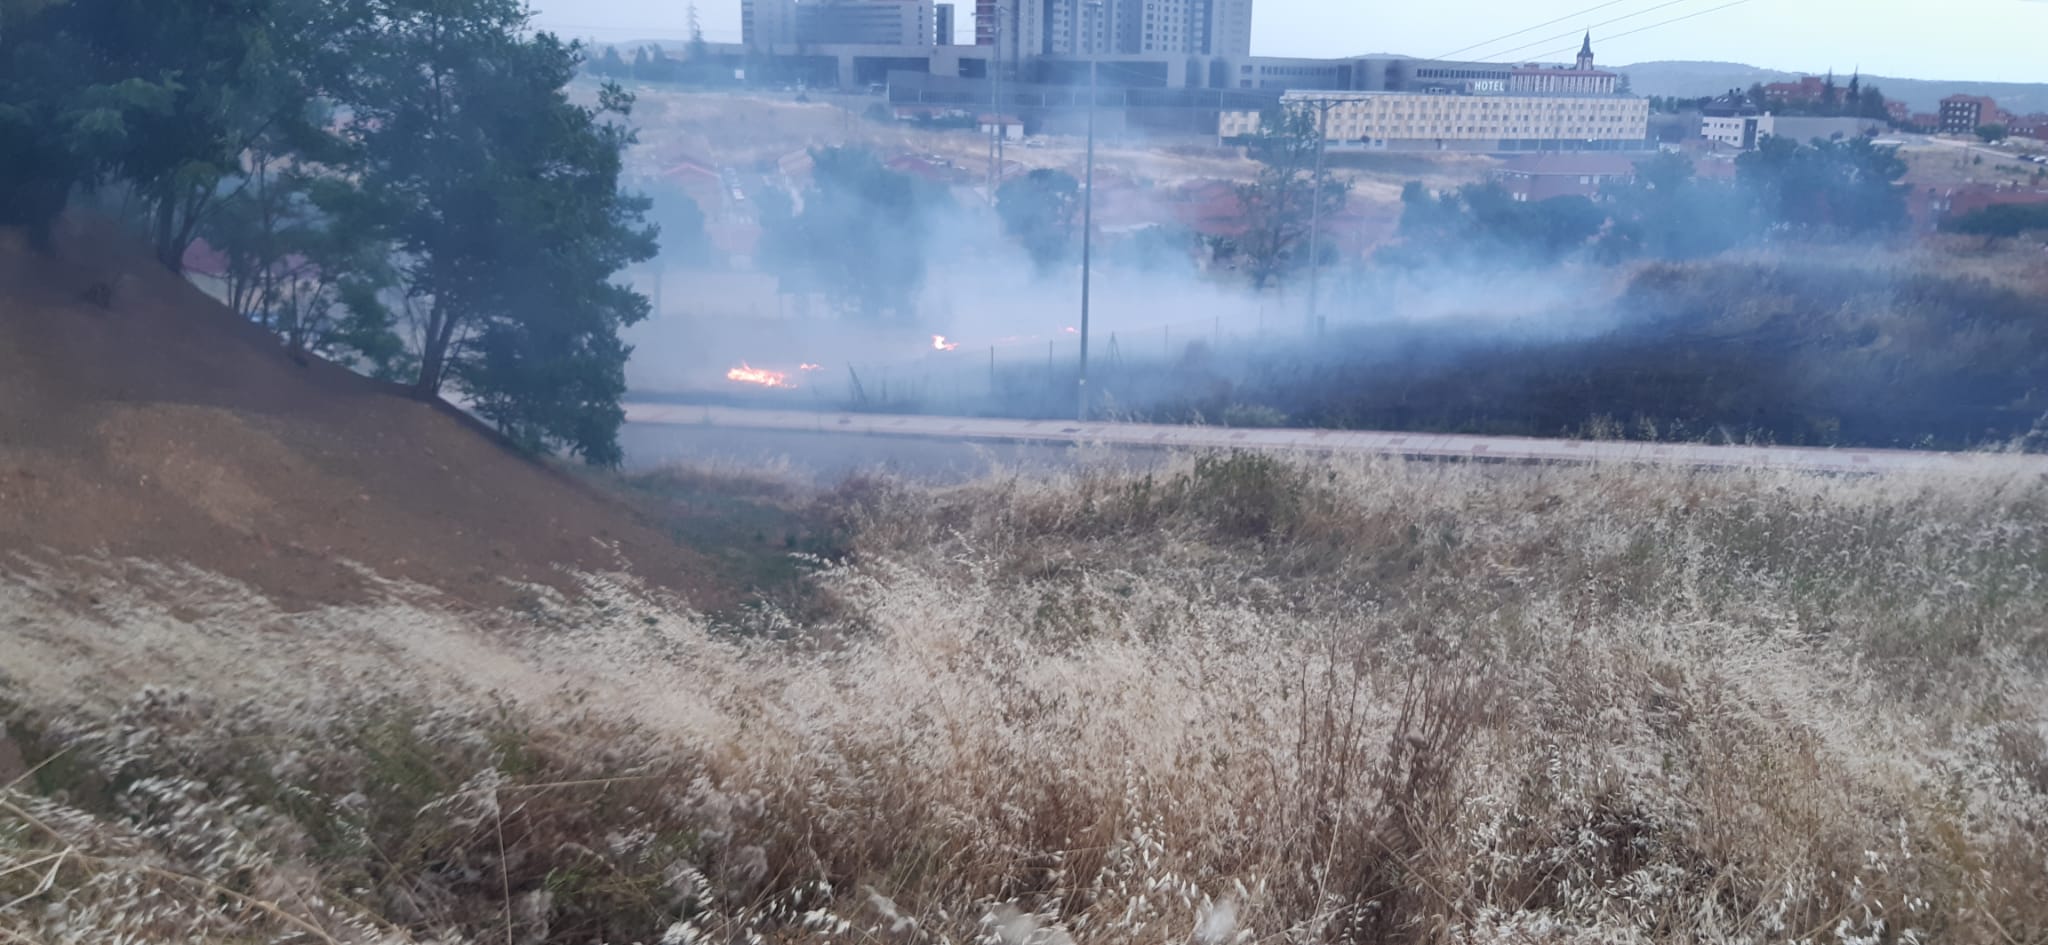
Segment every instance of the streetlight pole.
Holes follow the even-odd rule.
[[[1090,297],[1090,286],[1092,262],[1092,226],[1093,176],[1097,87],[1097,73],[1093,33],[1083,30],[1089,41],[1087,63],[1089,74],[1085,160],[1083,248],[1079,336],[1080,343],[1077,420],[1085,422],[1089,414],[1088,368]],[[1087,0],[1085,10],[1099,15],[1103,0]]]

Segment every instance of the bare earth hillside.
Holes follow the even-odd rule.
[[[504,604],[515,592],[512,580],[559,582],[558,569],[634,569],[654,582],[713,596],[693,582],[695,558],[624,510],[545,465],[509,452],[465,416],[412,400],[330,364],[295,364],[258,328],[243,323],[196,288],[162,270],[109,226],[72,221],[62,233],[56,259],[31,253],[17,233],[0,232],[0,556],[90,553],[181,561],[248,583],[277,599],[307,604],[345,601],[365,590],[365,572],[425,584],[473,604]],[[95,284],[111,289],[110,304],[95,296]]]

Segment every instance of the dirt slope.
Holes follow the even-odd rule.
[[[373,584],[360,570],[430,585],[472,604],[497,605],[518,600],[505,578],[561,585],[560,568],[630,569],[704,607],[726,596],[700,579],[699,557],[669,540],[630,511],[558,471],[512,453],[454,411],[398,397],[386,387],[327,364],[296,365],[269,338],[181,279],[155,266],[144,252],[104,222],[73,219],[63,229],[55,259],[31,253],[19,232],[0,230],[0,554],[94,553],[182,561],[246,581],[287,603],[330,603],[363,595]],[[114,286],[110,306],[89,297],[96,282]]]

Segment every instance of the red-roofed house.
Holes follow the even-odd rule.
[[[1767,102],[1773,105],[1794,104],[1818,104],[1825,98],[1827,80],[1821,77],[1806,76],[1795,82],[1770,83],[1764,86],[1764,92]]]
[[[2048,141],[2048,113],[2036,113],[2023,116],[2011,116],[2008,121],[2008,132],[2011,136],[2039,140]]]
[[[1634,180],[1636,156],[1592,153],[1520,154],[1510,159],[1493,176],[1517,201],[1534,202],[1565,196],[1598,197],[1605,187],[1628,183]]]
[[[2026,187],[2008,184],[1970,184],[1952,188],[1928,188],[1918,191],[1908,203],[1908,210],[1917,230],[1932,233],[1943,223],[1990,207],[2009,204],[2022,205],[2048,204],[2048,189]]]
[[[725,190],[718,170],[702,162],[685,158],[666,165],[655,172],[655,176],[683,191],[709,217],[716,216],[724,204]]]
[[[977,117],[977,125],[981,133],[988,134],[1000,127],[1002,135],[1006,140],[1019,140],[1025,136],[1025,128],[1023,120],[1018,116],[1006,114],[982,113]]]

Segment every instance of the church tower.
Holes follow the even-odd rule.
[[[1578,56],[1576,68],[1581,71],[1590,71],[1595,68],[1593,51],[1590,40],[1590,32],[1588,32]]]

